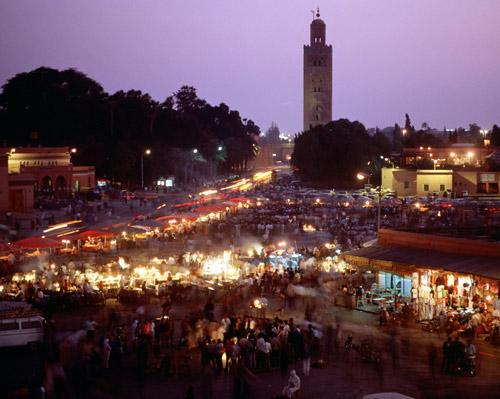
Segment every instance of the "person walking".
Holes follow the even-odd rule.
[[[305,340],[302,351],[302,360],[303,372],[304,376],[308,377],[310,372],[311,362],[311,352],[310,343],[306,340]]]
[[[459,336],[456,336],[450,347],[450,356],[451,372],[455,372],[459,369],[464,358],[464,352],[465,346],[460,340]]]
[[[103,349],[102,347],[103,353],[103,365],[104,369],[109,369],[109,363],[111,351],[111,347],[110,343],[109,336],[107,336],[104,338],[103,345]]]
[[[451,361],[451,350],[452,340],[451,336],[449,336],[442,346],[442,355],[443,357],[441,367],[441,372],[443,373],[447,373],[450,371]]]

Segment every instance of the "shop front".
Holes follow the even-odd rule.
[[[371,303],[397,311],[405,301],[411,306],[416,319],[422,321],[439,318],[453,327],[449,330],[463,329],[464,325],[477,327],[483,325],[486,331],[494,318],[500,318],[499,281],[498,260],[490,257],[474,257],[446,254],[434,251],[424,251],[397,247],[376,246],[362,249],[343,255],[346,262],[359,268],[369,269],[376,274],[376,282],[366,294],[379,295],[372,298]]]

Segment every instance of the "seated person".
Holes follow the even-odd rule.
[[[301,381],[297,374],[295,370],[291,370],[289,380],[287,386],[284,387],[282,392],[283,396],[290,399],[298,390],[300,390],[301,385]]]

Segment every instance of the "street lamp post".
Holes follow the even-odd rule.
[[[380,185],[377,190],[378,192],[378,197],[377,216],[377,238],[379,233],[380,228],[381,216],[381,194],[382,189],[381,185]]]
[[[141,153],[141,188],[144,189],[144,170],[143,161],[144,155],[149,155],[151,154],[151,150],[150,149],[146,149],[145,151]]]
[[[358,178],[356,179],[363,181],[361,180],[367,179],[367,184],[370,185],[370,181],[371,175],[369,174],[362,173],[358,173],[356,177]]]
[[[377,201],[377,236],[380,229],[381,219],[381,201],[382,191],[382,187],[381,185],[377,187],[378,200]],[[367,179],[368,183],[370,180],[371,175],[369,174],[363,173],[361,172],[356,175],[357,179],[361,181]]]

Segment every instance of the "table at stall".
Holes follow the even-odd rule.
[[[98,252],[98,251],[103,248],[100,245],[96,244],[86,244],[82,246],[82,250],[86,252]]]
[[[372,303],[381,307],[385,306],[389,306],[394,304],[394,300],[386,297],[378,297],[372,299]]]
[[[59,250],[59,253],[62,254],[71,254],[75,251],[74,250],[73,248],[63,248]]]

